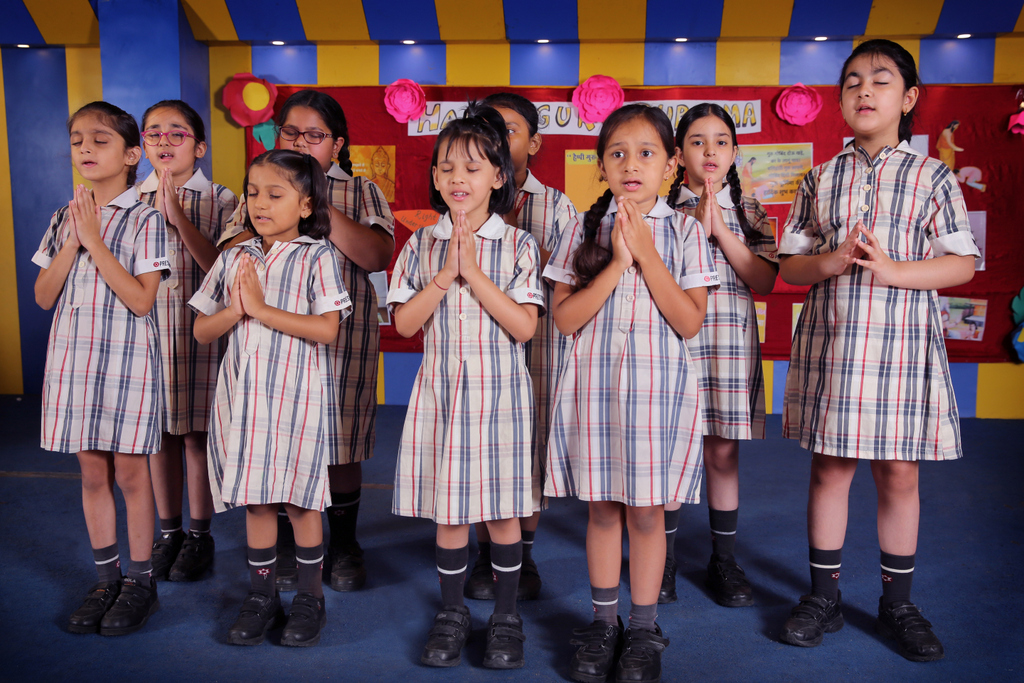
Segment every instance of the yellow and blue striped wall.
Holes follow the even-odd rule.
[[[34,303],[33,284],[38,270],[30,261],[52,212],[70,198],[74,180],[63,130],[68,113],[93,99],[106,98],[138,116],[159,98],[180,97],[192,103],[208,123],[211,148],[206,169],[219,182],[239,191],[244,173],[244,137],[217,103],[220,88],[236,72],[250,72],[277,83],[350,86],[387,84],[401,77],[438,85],[573,86],[596,72],[614,76],[624,85],[772,85],[833,83],[853,44],[867,37],[891,37],[915,54],[925,83],[1024,83],[1024,0],[848,0],[839,4],[811,0],[709,0],[684,13],[682,3],[658,0],[624,3],[605,0],[199,0],[0,0],[0,109],[0,330],[0,393],[39,392],[50,317]],[[1005,364],[954,364],[952,373],[963,416],[1024,418],[1024,367]],[[382,353],[381,403],[406,403],[420,355]],[[779,412],[787,362],[765,361],[771,411]]]

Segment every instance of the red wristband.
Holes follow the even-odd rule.
[[[436,275],[434,279],[433,277],[432,280],[433,284],[443,291],[448,291],[448,288],[441,287],[436,281]]]

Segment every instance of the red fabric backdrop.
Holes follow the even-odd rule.
[[[954,119],[962,122],[955,134],[955,144],[966,151],[957,153],[957,165],[981,168],[986,192],[962,184],[968,210],[987,212],[986,270],[978,272],[969,284],[943,291],[943,295],[987,299],[989,304],[983,342],[947,340],[950,360],[965,362],[1005,362],[1013,357],[1008,335],[1013,330],[1010,302],[1024,284],[1024,236],[1019,215],[1024,207],[1024,136],[1007,133],[1007,118],[1016,108],[1017,86],[983,86],[928,86],[919,104],[915,133],[929,135],[929,154],[936,157],[935,144],[942,130]],[[352,145],[396,145],[396,210],[428,209],[429,165],[436,136],[408,137],[406,124],[397,123],[384,109],[384,87],[319,87],[340,102],[346,114]],[[626,88],[626,101],[679,99],[692,100],[761,99],[761,132],[739,136],[741,144],[813,143],[813,164],[823,163],[841,150],[843,137],[850,135],[840,115],[834,87],[817,87],[825,102],[818,119],[803,127],[789,125],[774,114],[774,102],[783,87]],[[806,288],[788,286],[779,279],[773,294],[758,298],[767,302],[766,338],[762,348],[765,359],[789,359],[792,321],[791,304],[802,302]],[[597,140],[593,136],[548,135],[531,168],[542,183],[564,188],[564,150],[593,148]],[[423,88],[429,101],[454,101],[482,98],[497,88],[427,87]],[[420,338],[404,339],[387,326],[382,327],[382,351],[420,351],[423,347]],[[507,88],[535,101],[571,101],[571,88]],[[766,210],[783,226],[789,205],[767,205]],[[396,257],[411,231],[400,223],[396,228]],[[275,110],[300,87],[280,85]],[[247,130],[248,161],[264,150]]]

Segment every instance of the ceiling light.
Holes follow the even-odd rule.
[[[31,46],[27,44],[18,44],[17,47],[20,48],[24,48],[22,49],[28,48]]]
[[[815,43],[816,42],[822,42],[827,40],[827,36],[819,36],[814,38]]]
[[[972,34],[968,33],[963,33],[958,35],[957,36],[958,39],[965,39],[970,38]]]
[[[281,46],[285,45],[285,41],[276,40],[275,41],[271,41],[271,44],[275,46]]]
[[[551,41],[548,39],[538,39],[536,42],[539,44],[547,44]]]
[[[688,39],[684,37],[680,38],[676,38],[675,41],[676,42],[683,43],[688,41]]]
[[[407,45],[413,45],[417,42],[413,40],[404,40],[403,39],[402,44]]]

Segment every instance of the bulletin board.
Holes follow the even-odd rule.
[[[1001,362],[1014,358],[1008,338],[1013,328],[1010,302],[1024,284],[1024,228],[1020,216],[1024,207],[1024,136],[1007,132],[1007,117],[1017,109],[1016,95],[1021,86],[928,86],[919,101],[914,146],[934,157],[943,157],[956,168],[973,226],[980,215],[983,234],[983,267],[970,283],[939,292],[950,299],[985,301],[983,318],[972,310],[957,309],[957,316],[977,319],[985,329],[981,337],[946,339],[951,362]],[[825,162],[840,151],[849,132],[840,115],[835,87],[817,87],[825,103],[817,119],[804,126],[790,125],[774,114],[774,102],[783,87],[625,88],[625,101],[702,101],[756,103],[759,108],[738,106],[733,111],[739,123],[740,154],[759,159],[743,173],[747,191],[759,197],[778,226],[785,225],[792,188],[759,163],[774,161],[776,167],[800,168]],[[385,175],[380,182],[394,198],[390,206],[401,217],[396,225],[396,257],[410,234],[424,223],[422,210],[428,210],[429,165],[436,136],[410,134],[410,124],[398,123],[384,108],[384,87],[316,87],[341,103],[348,122],[351,145],[358,146],[356,175]],[[564,103],[564,108],[545,109],[553,130],[544,135],[543,147],[530,167],[541,182],[566,191],[577,203],[600,191],[593,158],[581,152],[594,149],[597,139],[569,115],[572,88],[480,88],[429,86],[423,88],[429,103],[474,100],[500,90],[518,92],[534,102]],[[802,303],[807,288],[790,286],[778,279],[773,294],[755,299],[764,302],[765,331],[762,351],[765,359],[789,359],[795,305]],[[382,351],[422,351],[421,338],[404,339],[390,326],[381,326]],[[246,131],[247,157],[249,161],[265,149]],[[278,86],[277,108],[302,86]],[[956,152],[940,141],[953,120],[961,122],[951,134]],[[670,115],[674,124],[685,110],[677,106]],[[581,213],[590,206],[576,204]],[[421,122],[428,130],[432,121]]]

